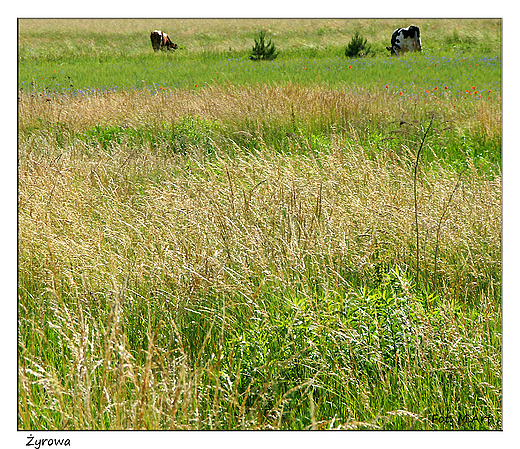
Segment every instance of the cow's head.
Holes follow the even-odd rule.
[[[162,36],[163,42],[162,40],[162,45],[168,49],[169,50],[176,50],[178,47],[178,45],[172,42],[169,36],[165,33],[163,33]]]
[[[389,46],[385,48],[389,51],[390,51],[392,56],[398,56],[397,48],[393,46]]]

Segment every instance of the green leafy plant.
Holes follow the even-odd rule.
[[[279,55],[274,44],[270,39],[266,42],[266,36],[264,31],[260,31],[255,39],[254,38],[255,44],[252,49],[252,53],[249,58],[256,61],[261,60],[271,60],[275,59]]]
[[[149,144],[152,149],[161,148],[168,154],[183,153],[194,147],[202,147],[213,150],[215,146],[212,136],[217,129],[216,122],[186,115],[173,124],[165,123],[155,128],[139,127],[129,128],[121,126],[105,126],[97,125],[81,134],[79,138],[91,145],[99,144],[104,150],[111,150],[115,144],[120,144],[125,141],[132,145],[140,146]]]
[[[350,58],[357,57],[364,57],[374,53],[371,49],[371,45],[367,45],[367,39],[362,37],[358,32],[356,32],[347,46],[345,51],[345,55]]]

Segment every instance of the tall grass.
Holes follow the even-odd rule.
[[[417,186],[421,273],[429,273],[437,265],[437,289],[426,275],[416,286],[412,139],[398,151],[381,143],[377,150],[355,137],[360,123],[393,108],[383,97],[336,94],[292,86],[281,88],[217,89],[200,93],[172,92],[168,95],[114,94],[47,102],[37,97],[21,96],[19,163],[19,427],[26,429],[297,429],[306,428],[439,429],[501,428],[501,287],[500,212],[501,185],[499,169],[492,176],[466,157],[464,174],[441,160],[422,163]],[[350,132],[314,133],[315,119],[326,117],[333,103],[339,112],[327,126],[339,131],[338,117],[349,116]],[[147,138],[128,132],[139,128],[151,131]],[[292,104],[293,114],[286,115],[286,104]],[[463,185],[452,194],[459,179]]]

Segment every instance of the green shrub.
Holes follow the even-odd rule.
[[[345,51],[345,55],[350,58],[357,57],[361,57],[368,56],[374,53],[371,49],[371,45],[367,45],[367,39],[362,37],[358,32],[356,32],[347,46]]]
[[[279,56],[275,46],[270,39],[267,43],[266,40],[265,31],[260,31],[257,38],[254,39],[255,43],[252,50],[252,54],[250,55],[250,59],[255,61],[262,60],[272,60]]]

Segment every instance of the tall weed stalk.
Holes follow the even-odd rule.
[[[420,270],[420,256],[419,233],[418,208],[417,181],[417,176],[419,164],[420,156],[425,142],[429,132],[433,124],[434,116],[432,116],[428,126],[424,132],[418,149],[416,155],[413,171],[413,185],[414,205],[414,209],[416,241],[416,275],[415,280],[416,286],[419,286]]]

